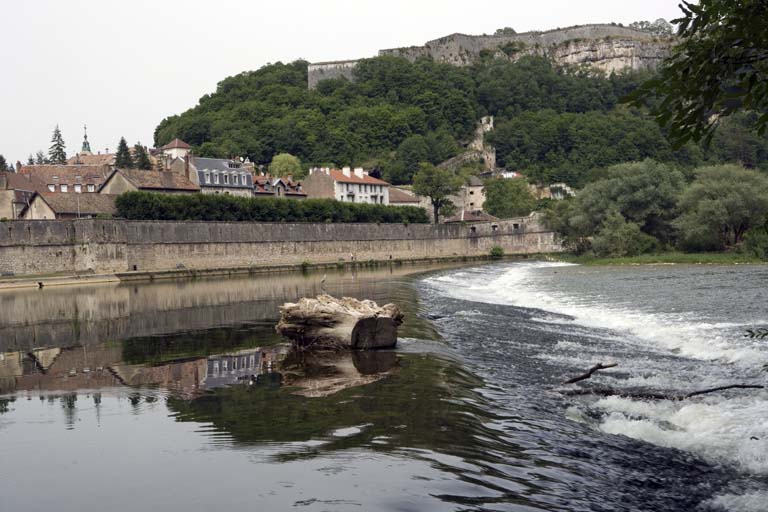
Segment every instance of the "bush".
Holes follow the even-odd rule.
[[[635,256],[657,249],[658,242],[655,238],[642,232],[638,224],[627,222],[618,212],[612,212],[606,218],[600,230],[592,241],[592,249],[595,255],[602,257],[614,257]]]
[[[745,241],[744,248],[747,253],[757,258],[764,260],[768,260],[768,229],[765,227],[759,227],[749,230],[745,236]]]
[[[315,199],[297,200],[278,198],[245,198],[226,195],[184,194],[161,194],[146,192],[129,192],[119,196],[116,201],[117,216],[130,220],[173,220],[271,222],[356,223],[429,223],[426,212],[423,208],[367,204],[359,204],[339,202],[331,199]]]
[[[501,246],[495,246],[490,249],[490,253],[491,258],[496,259],[501,259],[504,255],[504,250]]]

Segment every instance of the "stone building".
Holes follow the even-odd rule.
[[[186,163],[191,167],[189,175],[191,181],[199,186],[202,193],[207,194],[225,194],[243,197],[253,197],[254,185],[253,176],[250,169],[240,162],[229,159],[219,159],[184,156]]]
[[[27,220],[63,220],[83,218],[93,218],[99,216],[112,216],[116,213],[115,200],[117,196],[106,194],[71,194],[49,193],[35,193],[32,197],[29,204],[22,210],[20,218]]]
[[[29,203],[35,192],[45,190],[45,184],[32,178],[32,176],[15,173],[0,172],[0,219],[16,219],[20,218],[21,212]]]
[[[155,171],[131,169],[115,169],[108,177],[99,190],[100,194],[120,194],[131,191],[144,191],[162,193],[199,193],[201,187],[186,177],[178,173],[167,171]]]
[[[253,194],[257,197],[278,197],[290,199],[303,199],[307,198],[307,194],[305,193],[301,182],[294,182],[291,177],[272,177],[268,175],[262,175],[254,177],[254,187]]]
[[[44,184],[44,190],[34,189],[39,192],[60,193],[96,193],[109,176],[111,169],[106,165],[24,165],[18,174],[28,175],[31,182]]]
[[[391,186],[389,190],[389,204],[395,206],[410,206],[423,207],[421,199],[410,191],[397,187]]]
[[[308,197],[313,198],[332,198],[340,201],[347,202],[389,205],[389,183],[371,176],[362,168],[355,168],[345,167],[341,170],[326,168],[318,168],[310,169],[309,176],[303,180],[302,186]]]

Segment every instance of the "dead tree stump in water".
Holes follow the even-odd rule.
[[[366,350],[395,347],[397,340],[397,329],[402,322],[403,315],[396,304],[388,304],[381,307],[371,300],[361,300],[345,297],[339,299],[323,293],[316,298],[301,298],[298,303],[287,303],[280,307],[281,318],[276,327],[277,332],[290,339],[299,346],[319,345],[325,347],[349,348]]]

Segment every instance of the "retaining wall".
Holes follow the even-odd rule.
[[[316,263],[347,261],[436,258],[487,255],[493,246],[501,246],[507,254],[525,254],[558,252],[561,248],[554,233],[545,229],[537,215],[492,223],[440,225],[412,224],[333,224],[129,221],[122,220],[10,221],[0,223],[0,275],[32,275],[62,273],[110,273],[159,271],[183,268],[204,270],[299,264],[305,261]]]

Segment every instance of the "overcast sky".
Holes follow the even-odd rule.
[[[87,124],[92,150],[114,150],[120,137],[152,146],[154,129],[163,118],[190,109],[202,95],[213,91],[222,78],[272,62],[293,60],[326,61],[374,56],[378,49],[414,45],[455,32],[472,34],[493,33],[497,27],[510,26],[519,32],[580,24],[677,18],[677,0],[462,0],[281,0],[265,2],[257,0],[0,0],[3,38],[0,51],[0,152],[9,161],[26,160],[27,155],[41,149],[47,153],[53,128],[58,123],[64,135],[68,156],[79,150],[82,140],[82,125]]]

